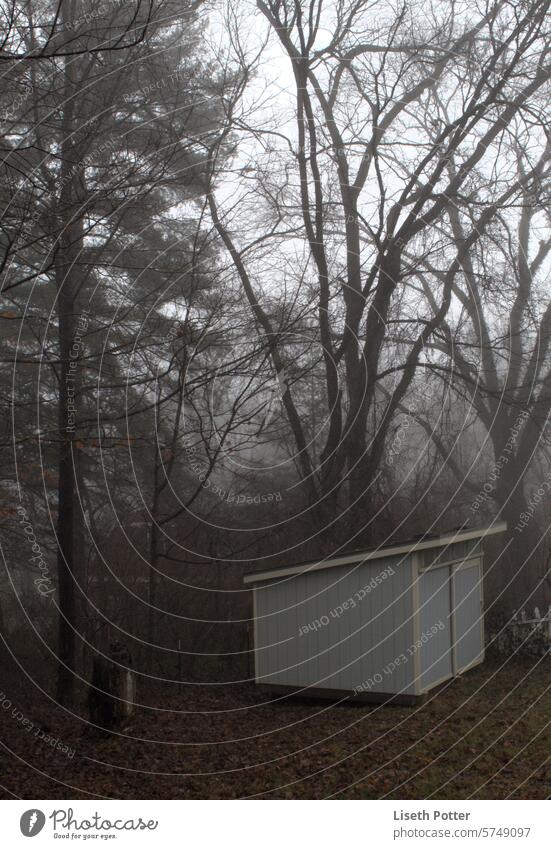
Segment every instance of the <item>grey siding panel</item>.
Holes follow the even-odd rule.
[[[369,614],[364,608],[365,601],[360,603],[358,596],[363,570],[359,567],[350,572],[346,582],[349,592],[349,607],[340,618],[340,637],[343,641],[341,651],[342,660],[339,678],[339,688],[346,690],[354,689],[360,681],[356,680],[358,673],[358,659],[362,654],[361,631],[363,625]]]
[[[391,637],[388,648],[391,655],[392,672],[388,672],[388,659],[385,665],[384,679],[390,677],[389,688],[392,692],[414,692],[413,625],[413,609],[411,563],[411,558],[407,557],[407,562],[402,563],[398,560],[395,566],[396,574],[392,583],[386,581],[383,591],[383,601],[389,616],[382,616],[384,629],[388,621]],[[383,692],[388,691],[383,682]],[[396,589],[400,590],[397,595]]]
[[[285,643],[281,646],[282,650],[281,662],[280,666],[285,672],[284,674],[293,685],[298,684],[297,653],[297,628],[296,624],[297,608],[296,592],[291,581],[287,581],[282,586],[283,591],[284,615],[287,624],[285,634],[287,638]]]
[[[300,684],[299,677],[299,670],[297,664],[298,639],[297,616],[297,597],[296,588],[292,581],[287,581],[282,584],[282,600],[284,607],[283,615],[286,623],[285,632],[285,643],[281,644],[280,665],[282,680],[288,681],[293,686]],[[278,625],[278,617],[274,617],[274,624]]]
[[[455,623],[457,672],[461,672],[466,667],[482,658],[482,629],[483,625],[481,603],[481,571],[479,563],[475,565],[455,570],[453,578],[454,584],[454,609]]]
[[[289,608],[285,585],[281,583],[270,587],[261,585],[255,588],[257,621],[256,626],[257,644],[255,648],[257,661],[257,677],[260,682],[284,683],[291,673],[287,673],[289,653],[288,642],[294,643],[296,637],[294,619],[296,615],[294,605]]]
[[[317,631],[310,631],[303,638],[307,644],[307,660],[300,672],[301,685],[314,687],[323,686],[328,673],[329,665],[328,655],[330,648],[330,625],[324,624],[329,615],[329,610],[331,602],[331,588],[327,588],[327,581],[320,581],[316,573],[308,574],[306,585],[311,603],[312,615],[309,624],[319,621],[323,624]],[[337,576],[329,576],[336,580]]]
[[[256,586],[257,623],[257,665],[259,682],[302,687],[317,687],[350,691],[371,681],[363,690],[383,692],[414,692],[413,660],[408,652],[413,642],[413,631],[410,557],[397,556],[357,565],[347,565],[329,570],[294,576],[275,584],[264,583]],[[300,628],[316,622],[322,625],[299,636]],[[395,573],[377,583],[377,579],[390,565]],[[374,676],[380,677],[381,681],[373,682]]]
[[[270,667],[268,653],[266,647],[270,643],[269,632],[269,623],[266,618],[268,595],[261,586],[254,588],[255,598],[255,659],[256,675],[257,681],[262,681],[265,677]]]
[[[450,602],[450,567],[439,567],[421,574],[419,582],[420,628],[420,638],[424,641],[420,650],[421,662],[421,688],[425,689],[452,675]],[[441,629],[435,630],[440,622],[445,626]]]

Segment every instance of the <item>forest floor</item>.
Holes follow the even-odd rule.
[[[6,690],[0,694],[0,797],[44,799],[81,798],[133,799],[238,798],[394,798],[399,799],[510,798],[546,798],[551,796],[551,661],[546,659],[509,663],[502,669],[489,662],[448,684],[419,707],[375,706],[287,698],[270,702],[254,685],[185,686],[171,692],[151,692],[124,734],[98,738],[82,720],[67,713],[28,687],[19,699]]]

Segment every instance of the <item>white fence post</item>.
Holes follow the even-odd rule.
[[[504,627],[496,643],[497,652],[505,654],[513,654],[519,650],[530,654],[543,655],[551,654],[551,603],[543,616],[539,607],[535,606],[533,610],[533,616],[529,617],[525,609],[513,611],[510,620]]]

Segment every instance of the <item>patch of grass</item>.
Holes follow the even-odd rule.
[[[488,663],[445,686],[420,707],[339,705],[295,698],[269,701],[253,686],[190,687],[138,694],[152,709],[140,711],[124,736],[111,735],[100,740],[85,732],[85,723],[53,708],[51,702],[13,697],[13,701],[31,718],[76,750],[73,760],[29,735],[6,711],[0,712],[0,767],[6,778],[7,791],[23,798],[349,798],[443,799],[464,798],[547,798],[551,792],[551,663],[526,660],[500,669]]]

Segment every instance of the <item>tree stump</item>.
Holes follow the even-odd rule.
[[[94,660],[92,674],[88,696],[89,713],[91,721],[96,725],[107,730],[120,730],[130,721],[135,709],[136,682],[134,673],[131,668],[131,655],[127,648],[119,642],[112,642],[107,656],[97,656]]]

